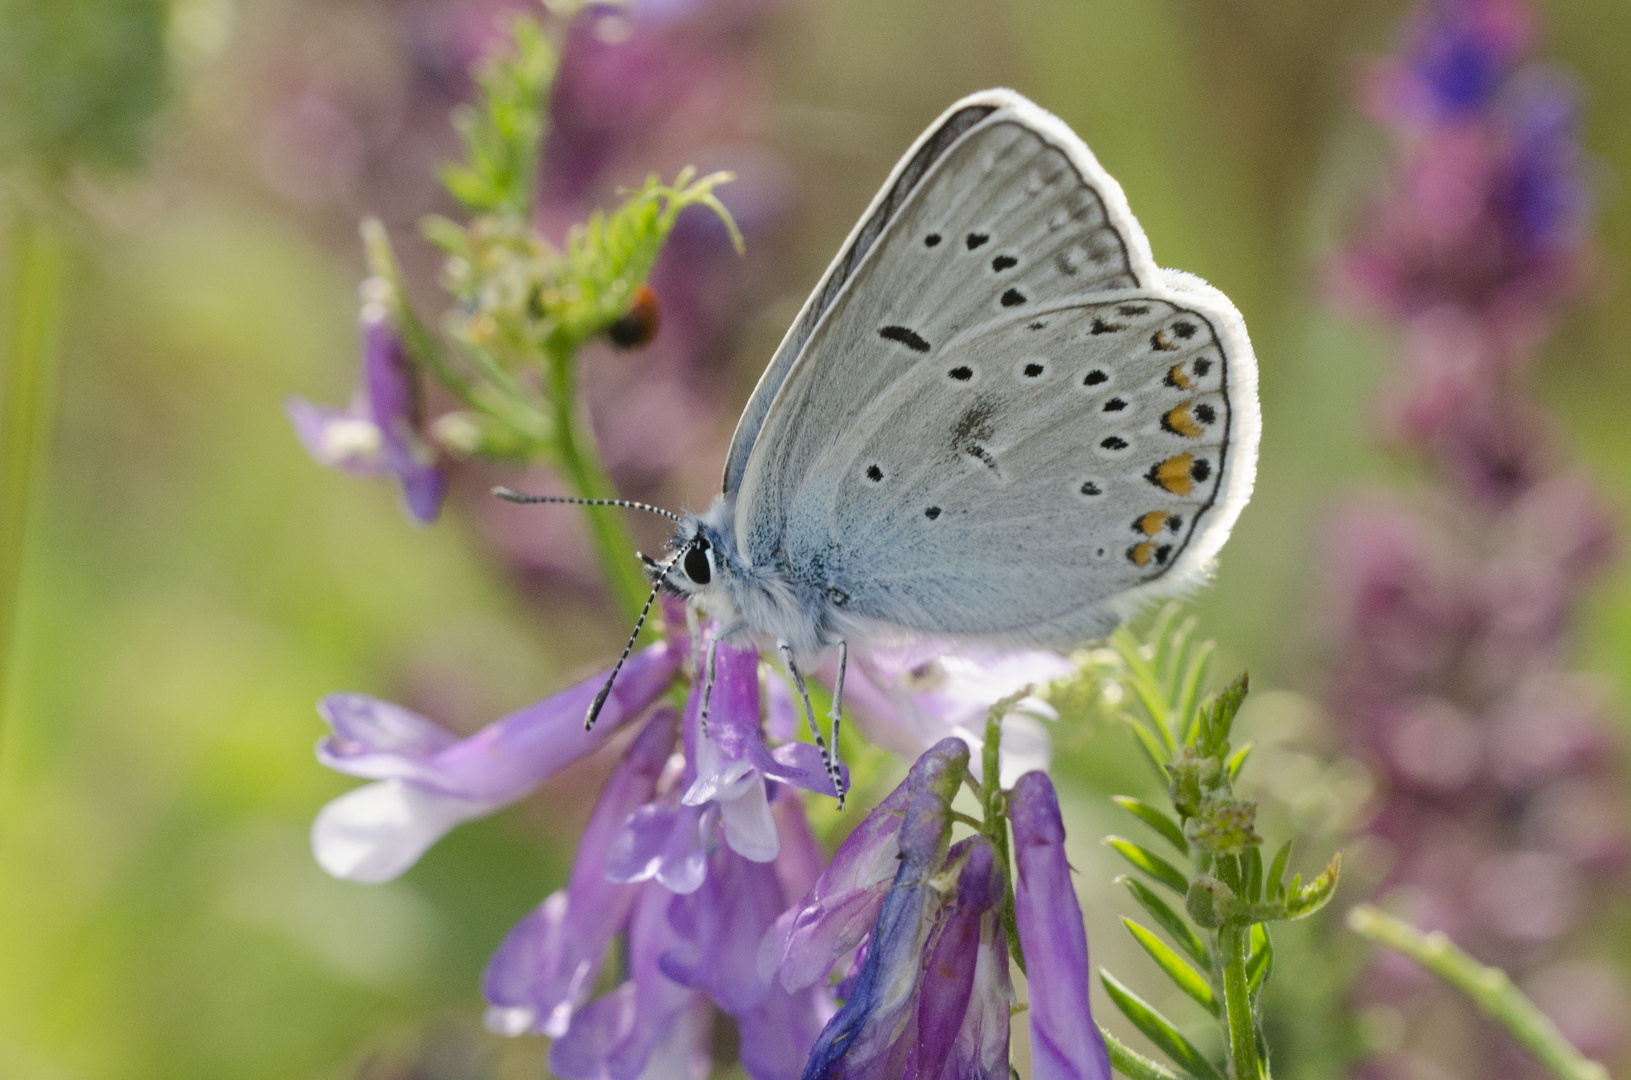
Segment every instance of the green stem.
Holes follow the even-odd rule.
[[[1265,1080],[1266,1073],[1257,1052],[1256,1032],[1250,997],[1247,964],[1251,927],[1231,920],[1224,923],[1217,932],[1217,948],[1223,971],[1224,999],[1234,1080]]]
[[[1351,930],[1388,948],[1403,953],[1473,1000],[1484,1013],[1497,1022],[1560,1080],[1608,1080],[1609,1074],[1603,1066],[1586,1058],[1571,1046],[1550,1020],[1516,988],[1503,970],[1483,965],[1458,948],[1441,932],[1425,933],[1371,905],[1363,903],[1350,911],[1346,922]]]
[[[18,692],[15,683],[20,677],[20,597],[32,515],[40,494],[48,447],[66,254],[64,240],[53,225],[21,206],[13,218],[5,282],[10,294],[7,325],[0,352],[0,733],[4,732]]]
[[[582,419],[582,410],[576,396],[572,351],[557,345],[547,350],[548,394],[554,414],[554,433],[557,462],[578,497],[604,499],[617,497],[617,492],[601,466],[592,433]],[[583,507],[608,590],[626,618],[635,619],[651,590],[637,561],[634,540],[618,509],[609,507]],[[655,631],[648,625],[641,635],[650,637]]]
[[[1022,973],[1027,973],[1024,955],[1018,932],[1016,903],[1013,882],[1014,867],[1012,862],[1007,823],[1007,798],[1000,785],[1001,720],[1004,713],[1020,698],[1030,693],[1031,687],[1026,687],[1021,693],[999,701],[989,710],[982,753],[982,785],[979,793],[984,821],[983,832],[996,849],[1007,883],[1003,904],[1002,921],[1011,957]]]
[[[1183,1076],[1165,1066],[1134,1051],[1105,1028],[1101,1027],[1100,1031],[1108,1049],[1111,1065],[1119,1072],[1133,1080],[1183,1080]]]

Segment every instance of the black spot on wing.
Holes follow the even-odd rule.
[[[1095,318],[1090,329],[1090,333],[1094,335],[1117,332],[1124,329],[1123,324],[1108,323],[1100,318]]]
[[[1100,446],[1106,449],[1119,451],[1127,448],[1129,444],[1123,439],[1117,436],[1110,436],[1101,441]]]
[[[1034,378],[1039,377],[1044,372],[1044,365],[1037,363],[1028,363],[1023,370],[1025,377]]]
[[[906,327],[895,325],[882,327],[878,332],[880,337],[906,345],[911,350],[922,353],[930,350],[930,344],[914,331]]]
[[[866,473],[868,479],[875,483],[882,481],[884,475],[880,467],[876,464],[872,464],[867,468]]]
[[[1011,268],[1017,264],[1017,259],[1008,255],[999,255],[993,259],[991,264],[993,271],[1000,272]]]
[[[940,233],[929,233],[924,240],[925,246],[932,248],[940,244],[942,240]]]
[[[1127,403],[1123,398],[1111,398],[1103,407],[1103,411],[1108,412],[1118,412],[1123,410],[1127,407]]]
[[[1001,296],[1001,304],[1005,307],[1012,307],[1025,303],[1027,299],[1018,289],[1013,288],[1009,288]]]
[[[938,519],[942,512],[940,506],[930,506],[924,510],[925,517],[932,521]]]
[[[949,370],[948,375],[953,379],[959,381],[968,381],[972,378],[973,370],[967,366],[959,366]]]
[[[1101,370],[1096,369],[1087,373],[1083,381],[1083,385],[1091,386],[1100,385],[1108,380],[1108,375]]]
[[[965,241],[967,249],[971,251],[976,249],[988,242],[990,238],[988,234],[971,232],[967,236]]]

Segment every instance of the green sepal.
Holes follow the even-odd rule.
[[[1134,815],[1161,835],[1183,854],[1188,855],[1189,845],[1180,826],[1159,808],[1134,797],[1117,795],[1111,797],[1112,801]]]
[[[1107,836],[1102,843],[1113,848],[1137,869],[1145,873],[1158,882],[1171,888],[1181,896],[1187,894],[1189,887],[1189,879],[1173,865],[1145,848],[1118,836]]]
[[[1250,902],[1255,903],[1263,899],[1263,866],[1259,847],[1254,846],[1247,849],[1240,857],[1241,864],[1245,879],[1243,893]]]
[[[1134,938],[1163,972],[1185,993],[1215,1017],[1221,1016],[1221,1006],[1205,976],[1190,966],[1150,930],[1124,916],[1121,920]]]
[[[1288,839],[1276,853],[1272,861],[1265,883],[1264,899],[1270,902],[1278,900],[1285,894],[1283,877],[1292,849],[1293,841]]]
[[[1180,1066],[1201,1080],[1225,1080],[1223,1073],[1176,1029],[1174,1025],[1105,969],[1100,968],[1101,981],[1112,1000],[1127,1019],[1164,1053]]]
[[[1129,875],[1121,875],[1116,880],[1127,888],[1134,898],[1152,918],[1156,920],[1178,946],[1202,969],[1210,970],[1212,966],[1210,952],[1203,940],[1183,918],[1157,894],[1140,880]]]
[[[1319,874],[1306,885],[1301,884],[1300,875],[1296,878],[1284,901],[1285,919],[1299,919],[1311,915],[1327,904],[1333,896],[1340,875],[1341,855],[1340,850]]]

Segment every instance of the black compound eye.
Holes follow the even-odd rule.
[[[697,585],[707,585],[711,580],[711,566],[707,554],[707,541],[701,541],[689,547],[682,560],[682,567],[687,576]]]

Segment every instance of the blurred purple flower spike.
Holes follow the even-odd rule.
[[[394,476],[400,484],[407,509],[416,521],[429,524],[437,517],[447,490],[447,478],[434,448],[421,433],[422,405],[417,373],[382,302],[371,298],[364,303],[361,315],[361,386],[347,410],[316,406],[296,396],[286,400],[285,409],[303,446],[319,464],[358,476]]]
[[[1033,1069],[1033,1080],[1109,1080],[1111,1072],[1106,1046],[1092,1015],[1089,996],[1090,971],[1086,935],[1064,847],[1065,832],[1055,790],[1046,773],[1033,772],[1019,778],[1011,799],[1017,876],[1015,899],[1019,936],[1027,960]]]
[[[517,799],[563,767],[605,744],[625,722],[650,707],[670,684],[679,666],[679,651],[659,643],[634,654],[624,668],[594,730],[585,732],[582,717],[606,678],[604,672],[501,719],[462,741],[427,720],[392,704],[358,694],[330,694],[318,707],[334,733],[317,745],[318,760],[334,770],[377,781],[334,799],[318,813],[312,832],[313,851],[320,866],[336,877],[368,883],[386,882],[402,873],[455,825],[487,814]]]

